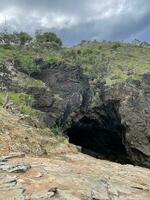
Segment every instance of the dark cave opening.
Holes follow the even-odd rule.
[[[124,143],[124,139],[125,127],[122,125],[117,125],[117,129],[116,127],[115,130],[110,127],[110,129],[102,126],[97,120],[88,118],[89,117],[84,117],[77,122],[73,124],[71,128],[67,130],[67,134],[69,138],[69,142],[82,148],[82,152],[97,158],[110,160],[116,162],[123,164],[131,163],[128,157]]]

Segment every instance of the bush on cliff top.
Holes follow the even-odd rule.
[[[44,66],[59,64],[61,62],[72,65],[78,65],[82,67],[86,75],[90,78],[94,79],[98,77],[104,76],[107,84],[112,84],[117,82],[124,81],[130,78],[139,78],[142,74],[150,71],[150,58],[149,60],[150,49],[148,45],[145,46],[144,43],[139,42],[141,45],[133,43],[109,42],[104,41],[100,42],[94,41],[83,41],[78,45],[74,47],[66,48],[62,48],[62,42],[59,37],[55,34],[51,33],[43,33],[40,31],[38,31],[35,38],[32,38],[32,41],[28,41],[23,47],[19,45],[10,44],[12,48],[8,49],[4,48],[3,42],[0,46],[0,60],[4,59],[8,57],[13,57],[16,62],[16,67],[21,71],[31,75],[35,73],[40,73]],[[35,61],[38,59],[42,59],[42,64]]]

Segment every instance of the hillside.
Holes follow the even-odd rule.
[[[116,82],[119,82],[132,79],[139,79],[141,75],[145,73],[150,71],[150,59],[149,61],[150,48],[133,44],[117,42],[92,42],[86,43],[86,42],[74,48],[75,52],[81,52],[81,56],[77,56],[77,64],[82,65],[85,72],[90,76],[94,75],[92,76],[95,78],[99,72],[104,71],[104,75],[106,79],[107,84],[112,84]]]
[[[150,47],[144,43],[134,43],[112,42],[102,41],[104,42],[92,41],[84,41],[80,44],[74,47],[69,48],[65,47],[57,46],[58,45],[55,41],[45,42],[41,42],[36,39],[32,42],[24,46],[12,45],[0,45],[0,60],[3,62],[6,58],[10,58],[14,59],[16,67],[20,70],[30,75],[41,72],[40,71],[49,65],[55,65],[61,63],[81,66],[85,73],[90,79],[94,79],[102,75],[108,85],[132,79],[140,79],[141,75],[145,73],[150,71],[150,61],[149,57],[150,51]]]
[[[38,128],[33,125],[29,116],[13,114],[9,111],[4,110],[6,109],[0,108],[0,155],[6,155],[10,153],[11,152],[23,152],[31,156],[41,156],[45,157],[54,156],[71,152],[77,152],[77,149],[72,145],[68,143],[66,138],[62,136],[55,135],[50,129],[46,128]]]

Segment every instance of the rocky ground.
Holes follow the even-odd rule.
[[[123,165],[103,160],[99,160],[80,153],[70,153],[59,155],[60,156],[54,155],[49,158],[43,158],[27,157],[23,153],[19,153],[10,155],[1,157],[0,162],[0,200],[40,200],[44,199],[46,200],[50,199],[67,200],[150,200],[150,172],[148,169],[129,165]]]
[[[15,115],[2,108],[0,110],[0,200],[40,200],[44,199],[73,200],[143,200],[150,200],[150,170],[148,169],[130,165],[123,165],[113,162],[97,159],[83,154],[79,152],[80,149],[70,144],[63,138],[56,138],[50,130],[40,129],[30,126],[28,122],[20,116]],[[13,152],[23,152],[21,153],[11,153]]]

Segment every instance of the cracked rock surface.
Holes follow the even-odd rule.
[[[99,160],[80,153],[69,153],[57,156],[54,155],[50,158],[40,158],[17,156],[8,156],[0,158],[0,200],[40,200],[44,199],[46,200],[50,199],[63,200],[90,200],[94,199],[101,200],[150,200],[150,170],[145,168],[138,167],[130,165],[123,165],[104,160]],[[23,172],[14,170],[10,172],[3,169],[7,166],[16,166],[15,170],[19,166],[29,166]]]

